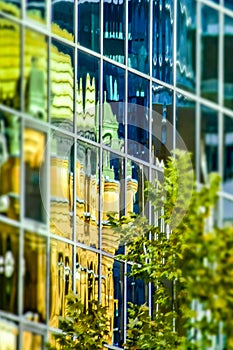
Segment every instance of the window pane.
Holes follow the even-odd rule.
[[[183,0],[178,4],[177,13],[177,72],[177,85],[182,88],[189,89],[187,90],[195,91],[196,78],[195,75],[196,74],[195,69],[196,71],[195,63],[196,59],[195,55],[196,45],[195,41],[196,39],[196,1]]]
[[[140,159],[147,160],[149,159],[149,154],[148,150],[149,146],[149,132],[148,134],[149,126],[149,82],[145,79],[129,72],[128,79],[128,136],[128,153]]]
[[[18,289],[19,269],[19,234],[17,229],[4,223],[0,222],[0,284],[1,288],[0,299],[0,309],[11,313],[18,314]],[[0,332],[0,338],[1,336],[1,330]]]
[[[72,277],[73,255],[73,251],[72,246],[66,243],[56,240],[52,239],[50,246],[50,327],[58,327],[58,316],[65,316],[66,302],[66,296],[71,292],[72,288]]]
[[[164,87],[157,84],[153,83],[152,88],[152,107],[153,111],[152,116],[152,160],[155,165],[158,159],[160,161],[166,159],[170,154],[170,152],[173,148],[173,95],[172,91]]]
[[[42,200],[41,196],[40,181],[40,169],[43,168],[44,160],[44,153],[45,145],[46,141],[45,134],[39,131],[26,127],[24,130],[23,139],[24,143],[23,148],[24,153],[25,185],[25,217],[38,221],[42,222],[46,222],[46,217],[47,217]]]
[[[224,133],[223,138],[224,146],[223,157],[224,155],[223,178],[223,189],[225,192],[233,194],[233,119],[232,117],[224,116]]]
[[[67,45],[65,45],[57,41],[53,40],[52,42],[51,63],[51,111],[50,109],[51,122],[57,126],[63,128],[65,123],[70,125],[70,132],[73,128],[73,116],[74,94],[74,84],[73,49]]]
[[[102,202],[102,214],[101,218],[102,222],[102,249],[114,255],[116,250],[118,249],[119,242],[117,237],[114,234],[108,224],[108,213],[112,212],[116,214],[116,217],[118,217],[123,213],[125,208],[124,197],[125,188],[124,177],[125,179],[124,170],[124,163],[122,158],[111,152],[103,150],[103,169],[102,167],[103,178],[102,183],[103,187]]]
[[[178,133],[176,143],[176,147],[180,149],[184,149],[184,147],[193,154],[195,153],[195,137],[196,133],[195,128],[196,130],[195,111],[195,102],[187,97],[177,94],[177,106],[176,121],[176,125]]]
[[[99,211],[98,207],[99,199],[99,179],[98,148],[88,144],[78,141],[77,144],[76,178],[76,240],[89,246],[98,248],[98,227]]]
[[[99,266],[98,267],[99,262],[99,258],[98,254],[90,251],[79,248],[76,248],[76,273],[75,277],[76,283],[76,291],[80,298],[86,309],[88,309],[88,302],[93,299],[98,300],[98,296]]]
[[[19,17],[20,17],[21,13],[21,0],[2,0],[0,4],[0,9],[1,11],[14,16]]]
[[[6,349],[17,350],[17,343],[18,333],[18,329],[17,325],[13,322],[5,319],[4,318],[0,318],[0,342],[2,349]]]
[[[218,52],[219,30],[219,17],[217,11],[207,6],[202,6],[202,11],[201,16],[202,24],[201,29],[202,33],[201,38],[201,92],[202,96],[213,101],[218,102]]]
[[[231,54],[233,51],[233,18],[231,17],[225,16],[224,19],[224,106],[227,107],[232,110],[233,108],[233,67],[231,58]],[[233,5],[232,8],[233,10]]]
[[[52,31],[60,36],[61,36],[72,41],[74,41],[74,0],[64,0],[60,1],[52,0]]]
[[[45,322],[46,318],[46,252],[46,239],[31,232],[25,232],[24,239],[24,262],[25,266],[24,281],[24,305],[23,310],[25,318],[31,321],[38,322]]]
[[[150,8],[148,0],[140,1],[142,0],[133,0],[128,2],[128,57],[128,63],[129,67],[135,68],[144,73],[148,73],[149,69],[149,62],[148,58],[149,52],[149,28]]]
[[[26,4],[27,16],[32,19],[40,23],[46,23],[46,0],[36,0],[38,1],[30,0],[26,0]]]
[[[21,143],[21,123],[19,117],[7,113],[0,110],[0,213],[9,217],[17,220],[19,218],[20,210],[20,165]]]
[[[152,73],[154,77],[168,83],[172,83],[173,55],[173,25],[174,21],[173,6],[173,1],[169,0],[161,1],[153,0],[153,22],[152,51]]]
[[[124,70],[106,62],[104,62],[104,83],[103,87],[104,95],[103,112],[102,133],[102,137],[103,143],[116,150],[120,151],[124,151],[125,124],[125,84],[125,72]]]
[[[200,164],[202,176],[204,181],[206,180],[207,174],[213,171],[218,171],[218,143],[219,145],[218,136],[218,116],[217,112],[210,109],[202,105],[201,112],[201,147]]]
[[[87,1],[83,0],[78,0],[78,41],[81,45],[86,47],[94,51],[99,52],[100,48],[100,25],[99,21],[100,15],[100,0],[91,0]]]
[[[0,87],[0,103],[5,105],[16,109],[20,109],[20,88],[21,84],[20,79],[21,76],[20,71],[20,26],[0,16]]]
[[[223,198],[223,225],[228,227],[232,227],[233,223],[233,201]]]
[[[99,111],[98,107],[99,93],[99,59],[92,56],[79,51],[78,54],[78,73],[77,79],[78,83],[77,100],[77,133],[85,138],[97,141],[99,137],[98,138],[99,122]]]
[[[50,168],[50,179],[51,183],[50,188],[51,192],[50,203],[50,228],[53,233],[72,239],[73,217],[73,189],[74,159],[73,161],[74,153],[74,140],[69,136],[59,132],[53,132],[50,142],[51,151]]]
[[[39,334],[33,333],[35,332],[28,331],[24,330],[26,331],[23,331],[23,350],[42,350],[42,341],[43,339],[41,335]],[[30,321],[30,318],[29,319]]]
[[[104,1],[104,55],[121,63],[124,64],[125,58],[125,0],[119,2],[115,2],[114,0]]]
[[[24,72],[25,102],[25,111],[35,118],[42,120],[47,120],[47,66],[48,62],[47,51],[47,44],[45,36],[31,30],[25,30],[25,48],[24,57],[25,61]]]

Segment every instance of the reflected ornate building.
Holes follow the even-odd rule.
[[[42,349],[52,330],[58,326],[58,316],[65,314],[65,296],[72,290],[77,291],[87,309],[89,300],[96,299],[108,308],[110,336],[107,340],[109,346],[122,347],[126,334],[127,304],[130,300],[138,304],[149,303],[152,289],[141,281],[135,281],[125,275],[131,266],[114,258],[125,250],[108,225],[107,212],[114,212],[117,217],[133,212],[146,215],[156,222],[144,192],[145,182],[162,176],[163,164],[173,147],[179,145],[178,138],[173,131],[179,132],[189,150],[194,153],[194,166],[198,182],[203,182],[210,171],[218,171],[223,179],[217,220],[221,225],[232,223],[233,203],[233,124],[232,120],[233,80],[230,55],[233,45],[233,13],[228,1],[222,6],[204,2],[187,0],[155,0],[83,1],[24,1],[0,1],[0,287],[0,350],[37,350]]]

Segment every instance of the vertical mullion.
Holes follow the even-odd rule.
[[[173,12],[174,10],[173,29],[173,84],[174,88],[173,93],[173,141],[172,145],[174,150],[176,147],[176,86],[177,68],[176,63],[177,43],[177,0],[174,0],[174,5]]]
[[[197,26],[196,35],[196,86],[197,104],[196,102],[195,124],[196,129],[195,138],[195,157],[196,175],[197,183],[200,183],[200,165],[201,161],[200,160],[201,154],[200,143],[201,137],[200,133],[201,127],[201,109],[200,105],[201,73],[201,5],[199,1],[197,1],[196,10],[196,28]]]

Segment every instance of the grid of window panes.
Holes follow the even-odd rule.
[[[203,182],[210,171],[218,171],[222,177],[222,187],[216,219],[219,225],[233,224],[233,69],[231,55],[233,48],[233,8],[231,0],[36,0],[0,1],[0,349],[42,350],[51,331],[58,326],[58,315],[64,315],[66,295],[72,290],[76,291],[86,305],[90,299],[96,298],[108,307],[109,329],[108,348],[121,348],[126,336],[127,304],[130,300],[139,304],[150,303],[151,288],[140,281],[135,281],[125,275],[131,266],[115,259],[115,255],[124,251],[108,224],[107,212],[115,212],[117,216],[131,212],[142,213],[151,218],[151,208],[144,194],[145,182],[158,177],[162,169],[162,162],[173,148],[180,146],[178,131],[189,151],[194,152],[194,164],[197,180]]]

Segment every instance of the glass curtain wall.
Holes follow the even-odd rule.
[[[122,348],[126,336],[127,308],[129,300],[138,304],[151,303],[151,289],[142,281],[135,281],[127,276],[130,266],[116,259],[116,254],[125,252],[108,224],[108,212],[114,211],[117,217],[133,212],[149,216],[151,208],[144,194],[146,181],[162,177],[163,163],[182,138],[187,149],[194,154],[193,164],[198,182],[203,182],[210,171],[218,171],[223,178],[217,220],[220,226],[233,223],[233,73],[231,59],[233,48],[233,8],[230,1],[178,0],[35,0],[0,1],[0,287],[0,350],[42,350],[52,330],[58,326],[58,316],[65,315],[65,296],[72,290],[78,293],[87,308],[90,299],[97,299],[108,308],[109,327],[108,348]]]

